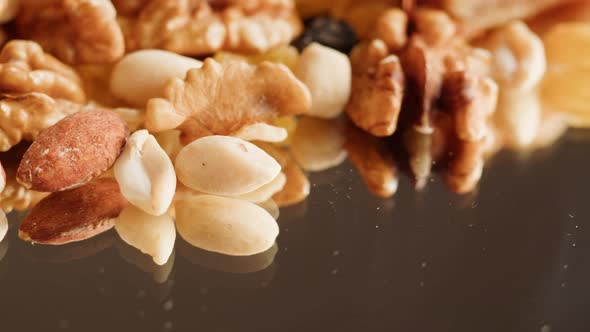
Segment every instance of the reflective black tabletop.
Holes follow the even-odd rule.
[[[157,267],[145,256],[122,242],[113,230],[91,240],[59,247],[32,246],[17,239],[17,225],[24,213],[10,213],[10,232],[0,246],[0,331],[389,331],[422,332],[587,331],[590,323],[590,224],[590,178],[586,173],[590,167],[590,134],[572,130],[553,147],[529,153],[501,152],[487,163],[481,183],[475,193],[461,196],[451,193],[439,178],[433,177],[424,191],[416,192],[407,178],[402,177],[398,192],[393,199],[379,199],[368,193],[359,176],[347,162],[333,169],[311,175],[312,194],[304,203],[281,210],[279,221],[281,232],[276,246],[267,252],[248,259],[237,259],[206,253],[190,246],[179,237],[173,257],[164,267]]]

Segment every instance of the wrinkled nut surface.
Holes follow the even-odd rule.
[[[255,141],[272,142],[276,143],[284,141],[288,137],[288,133],[286,129],[264,123],[256,123],[254,124],[245,126],[236,132],[229,135],[248,141]]]
[[[348,56],[333,49],[321,45],[317,43],[312,43],[304,49],[300,57],[295,70],[295,74],[308,88],[311,94],[312,102],[311,108],[306,114],[312,116],[316,116],[322,118],[334,118],[340,115],[348,101],[351,93],[351,65]]]
[[[194,246],[206,250],[234,256],[248,256],[263,252],[272,247],[279,232],[278,224],[267,211],[255,204],[237,199],[208,195],[201,195],[176,204],[176,223],[178,231],[182,238]]]
[[[18,95],[0,95],[0,151],[6,151],[23,140],[33,141],[44,130],[50,127],[67,116],[81,110],[81,106],[62,99],[54,99],[42,93],[29,93]]]
[[[251,192],[241,195],[233,197],[236,198],[255,203],[261,203],[270,199],[274,196],[273,195],[281,191],[284,187],[286,183],[287,179],[286,175],[281,172],[270,182],[255,190]]]
[[[115,221],[115,228],[120,237],[128,244],[138,249],[143,253],[152,256],[154,262],[159,265],[164,265],[168,260],[173,251],[176,237],[176,230],[173,219],[167,215],[156,216],[148,214],[133,206],[127,206],[121,213]]]
[[[205,193],[219,195],[233,196],[245,194],[256,190],[272,181],[280,172],[281,167],[274,159],[261,149],[253,144],[235,137],[223,136],[208,136],[197,140],[184,147],[176,157],[175,165],[178,178],[183,184],[195,190]]]
[[[179,79],[172,79],[167,83],[163,98],[153,98],[148,103],[146,112],[146,128],[152,133],[177,128],[182,132],[182,139],[185,144],[203,136],[214,135],[228,135],[239,130],[244,126],[262,122],[268,122],[281,115],[291,115],[304,113],[310,108],[311,98],[308,89],[283,65],[265,62],[258,66],[253,66],[243,62],[231,62],[220,64],[210,58],[205,60],[202,68],[189,70],[184,81]]]
[[[195,68],[199,68],[203,65],[201,61],[176,54],[171,52],[160,50],[141,50],[125,55],[114,67],[111,76],[110,85],[110,89],[113,95],[120,99],[125,101],[136,107],[144,107],[149,99],[162,96],[164,92],[164,87],[167,81],[171,78],[183,79],[189,69]]]
[[[350,99],[346,107],[346,112],[356,125],[366,131],[376,136],[390,136],[395,132],[400,112],[405,89],[404,73],[399,58],[394,55],[388,55],[388,48],[382,40],[375,40],[359,44],[351,53],[352,75],[352,87]]]
[[[155,138],[145,130],[140,130],[132,134],[127,141],[125,148],[114,165],[114,174],[124,197],[132,204],[149,214],[157,216],[164,214],[168,209],[174,196],[176,188],[176,176],[173,164],[167,154],[159,145]]]
[[[6,181],[4,190],[0,192],[0,209],[9,214],[12,210],[23,211],[28,209],[35,205],[48,194],[25,189],[26,188],[16,181],[16,170],[17,164],[11,167],[5,163]]]
[[[54,192],[74,188],[82,185],[101,175],[114,164],[126,142],[129,132],[127,125],[118,115],[109,110],[96,109],[72,114],[41,133],[25,153],[17,171],[17,180],[26,187],[37,191]]]
[[[111,2],[107,0],[48,0],[44,1],[32,0],[21,0],[22,4],[17,17],[17,28],[21,36],[38,42],[45,49],[67,63],[109,63],[115,61],[124,54],[125,46],[122,32],[116,20],[116,12]]]
[[[350,124],[347,126],[345,148],[348,154],[348,158],[357,169],[361,175],[369,190],[377,196],[386,198],[392,196],[397,191],[398,185],[398,179],[394,162],[390,152],[383,141],[364,132]]]
[[[514,21],[500,28],[483,42],[483,46],[493,53],[493,62],[492,73],[494,78],[505,92],[516,91],[528,91],[535,87],[543,77],[546,67],[546,63],[544,46],[542,40],[521,21]]]
[[[84,103],[86,99],[81,83],[80,78],[75,71],[50,55],[45,53],[39,44],[31,41],[18,40],[14,40],[9,42],[5,45],[0,53],[0,89],[5,93],[21,93],[38,92],[43,93],[55,98],[65,99],[79,103]]]
[[[128,49],[149,48],[159,48],[186,55],[206,55],[222,49],[248,53],[260,53],[278,45],[287,44],[301,32],[302,25],[295,11],[293,0],[236,1],[214,2],[201,0],[183,1],[170,1],[150,0],[134,6],[121,6],[120,0],[116,8],[122,8],[125,15],[119,21],[125,33]]]
[[[299,122],[292,139],[291,152],[293,157],[302,168],[307,171],[322,171],[341,164],[346,159],[347,153],[343,146],[345,141],[342,123],[338,119],[327,120],[309,117],[302,117]]]
[[[30,242],[55,245],[84,240],[104,232],[108,230],[114,226],[114,220],[128,203],[120,192],[116,181],[109,179],[99,179],[81,187],[61,192],[53,193],[39,202],[31,211],[20,225],[19,232],[19,237],[24,240]]]

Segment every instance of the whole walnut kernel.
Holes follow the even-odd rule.
[[[86,98],[81,85],[80,79],[76,72],[53,57],[43,52],[43,49],[35,42],[19,40],[13,40],[6,44],[0,53],[0,92],[5,93],[21,93],[38,92],[46,94],[52,97],[70,100],[74,102],[81,103],[85,102]]]
[[[28,39],[32,39],[42,45],[44,49],[66,62],[71,64],[110,63],[116,61],[124,54],[125,48],[123,34],[116,20],[116,12],[110,0],[22,0],[21,9],[17,16],[17,29],[20,35]]]

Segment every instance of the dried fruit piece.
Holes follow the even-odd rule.
[[[304,32],[292,43],[295,47],[301,51],[314,42],[337,50],[347,54],[353,48],[357,41],[357,37],[352,27],[345,22],[329,16],[319,16],[308,19],[304,22],[305,26]]]
[[[179,55],[171,52],[160,50],[142,50],[126,54],[114,67],[111,75],[110,84],[110,89],[113,95],[137,107],[144,107],[149,99],[162,96],[164,92],[164,86],[169,79],[175,77],[183,80],[189,69],[202,67],[202,62],[197,60]]]
[[[151,256],[156,264],[160,265],[164,265],[168,260],[173,251],[176,237],[176,231],[174,223],[171,217],[164,215],[156,216],[148,214],[133,206],[128,206],[123,210],[115,221],[115,228],[120,237],[128,244],[138,249],[143,253]]]
[[[493,55],[493,60],[492,75],[505,92],[514,91],[528,91],[535,87],[543,77],[546,67],[546,63],[544,45],[540,38],[529,29],[526,24],[520,21],[515,21],[501,27],[495,31],[482,42],[482,45],[490,51]]]
[[[292,139],[291,151],[294,158],[301,167],[308,171],[321,171],[341,164],[346,158],[346,151],[343,146],[344,144],[344,136],[342,123],[338,119],[331,120],[327,120],[309,117],[302,117],[299,121],[295,132]]]
[[[363,43],[356,47],[351,54],[352,74],[352,83],[351,96],[346,111],[353,122],[359,127],[376,136],[390,136],[395,132],[400,111],[405,88],[404,76],[399,59],[394,55],[388,55],[387,45],[379,40]]]
[[[349,99],[351,91],[351,67],[350,62],[347,56],[339,52],[316,43],[313,43],[304,49],[301,55],[296,68],[295,74],[308,88],[311,94],[312,102],[311,107],[306,114],[312,116],[316,116],[322,118],[334,118],[340,115]]]
[[[200,137],[211,135],[227,135],[235,132],[247,125],[271,121],[279,115],[289,115],[305,113],[309,108],[312,101],[308,90],[285,66],[266,62],[258,66],[254,66],[241,62],[232,62],[221,64],[211,59],[206,59],[202,68],[189,70],[184,81],[179,79],[171,79],[166,86],[163,98],[153,98],[147,104],[146,127],[151,133],[176,128],[181,129],[183,142],[188,143]]]
[[[23,140],[33,141],[44,130],[52,126],[57,122],[67,116],[81,110],[81,105],[72,103],[66,100],[60,99],[54,99],[42,93],[28,93],[19,95],[0,95],[0,130],[0,151],[7,151],[18,143]]]
[[[191,244],[205,250],[233,256],[248,256],[263,252],[272,247],[279,232],[278,225],[271,215],[262,208],[252,203],[236,199],[207,195],[201,195],[176,203],[176,210],[177,217],[176,222],[178,231],[182,238]]]
[[[127,125],[118,115],[109,110],[96,109],[73,114],[60,121],[40,134],[24,155],[17,172],[17,180],[27,188],[39,191],[54,192],[74,188],[82,185],[99,176],[112,166],[119,155],[127,139],[129,132]]]
[[[55,245],[84,240],[104,232],[113,227],[114,220],[128,203],[120,192],[117,183],[111,179],[99,179],[79,188],[53,193],[39,202],[31,211],[20,225],[19,232],[19,237],[24,240],[30,242]]]
[[[176,176],[172,162],[166,153],[159,145],[155,138],[145,130],[140,130],[130,135],[124,150],[114,164],[114,174],[124,197],[132,204],[149,214],[159,216],[167,211],[173,199],[176,188]]]
[[[281,169],[280,165],[269,155],[253,144],[234,137],[224,136],[207,136],[194,141],[182,149],[176,158],[175,165],[179,180],[185,185],[195,190],[209,194],[233,196],[249,193],[272,181],[279,173]]]
[[[0,56],[0,90],[5,93],[20,93],[39,92],[44,93],[52,97],[64,99],[79,103],[84,103],[86,99],[84,92],[82,88],[80,79],[76,72],[50,55],[45,53],[39,44],[31,41],[13,40],[6,44],[2,49]]]
[[[398,178],[396,172],[396,168],[391,153],[384,142],[378,138],[372,136],[349,124],[346,133],[346,142],[344,146],[348,154],[348,158],[357,169],[361,175],[370,192],[380,197],[389,198],[397,191],[398,183]]]
[[[242,195],[237,196],[233,197],[236,198],[255,203],[259,203],[264,202],[272,198],[274,194],[280,192],[284,188],[287,179],[285,173],[279,173],[272,181],[253,191]]]
[[[22,0],[22,5],[17,17],[17,25],[19,33],[26,38],[36,41],[42,45],[44,49],[66,62],[71,63],[109,63],[115,61],[123,55],[125,50],[123,35],[116,19],[116,12],[111,2],[107,0]]]

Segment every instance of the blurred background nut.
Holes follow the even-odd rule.
[[[1,209],[0,211],[0,243],[3,240],[8,230],[8,223],[7,218],[5,214]]]
[[[175,77],[183,80],[189,69],[202,67],[202,62],[198,60],[182,56],[171,52],[160,50],[142,50],[127,54],[115,65],[111,74],[110,87],[112,94],[118,98],[127,102],[131,105],[138,107],[145,107],[149,99],[162,96],[164,92],[164,87],[168,79]]]
[[[12,210],[23,211],[32,207],[39,201],[47,195],[47,193],[42,193],[26,189],[26,188],[16,181],[16,169],[18,166],[18,162],[15,161],[2,164],[5,168],[6,176],[6,182],[4,190],[0,192],[0,209],[9,214]]]
[[[138,109],[122,107],[116,107],[111,110],[122,118],[127,124],[131,132],[137,131],[142,127],[144,122],[144,111]]]
[[[200,137],[211,135],[228,135],[239,130],[244,126],[262,122],[270,122],[281,115],[291,115],[304,113],[309,109],[311,102],[309,90],[284,65],[265,62],[256,66],[243,62],[229,62],[221,64],[208,57],[201,68],[188,70],[185,80],[175,78],[168,81],[162,98],[153,98],[148,103],[146,113],[146,129],[155,132],[178,128],[182,132],[181,141],[186,144]]]
[[[127,206],[121,213],[115,221],[115,228],[120,237],[127,243],[144,253],[151,256],[156,264],[163,265],[167,262],[174,248],[176,233],[174,222],[171,217],[164,215],[156,216],[148,214],[133,206]]]
[[[32,141],[44,130],[52,126],[60,120],[71,114],[80,111],[83,106],[61,99],[54,99],[42,93],[26,93],[28,94],[10,95],[0,95],[0,152],[8,150],[23,140]]]
[[[383,12],[376,21],[374,30],[372,34],[374,38],[382,40],[391,52],[399,51],[407,42],[407,36],[408,18],[406,12],[398,8],[390,8]]]
[[[337,119],[328,120],[310,117],[305,116],[300,119],[292,139],[291,152],[293,157],[302,168],[307,171],[321,171],[340,165],[346,158],[347,154],[344,145],[345,141],[342,122]]]
[[[0,24],[2,24],[6,23],[10,21],[16,16],[18,9],[20,0],[0,0]]]
[[[213,58],[220,63],[228,61],[245,61],[251,64],[257,65],[265,61],[276,63],[281,63],[285,65],[293,71],[296,67],[299,56],[298,48],[288,45],[279,45],[263,53],[257,54],[243,54],[224,51],[217,52]]]
[[[79,103],[84,103],[86,99],[81,83],[80,77],[73,69],[62,63],[50,55],[45,53],[39,44],[31,41],[18,40],[14,40],[7,43],[3,48],[0,54],[0,91],[7,93],[20,93],[39,92],[44,93],[52,97],[64,99]]]
[[[278,224],[266,210],[252,203],[241,200],[223,197],[207,195],[200,195],[185,201],[181,201],[176,204],[177,224],[178,231],[182,238],[194,246],[206,250],[234,256],[247,256],[257,254],[265,251],[272,247],[279,232]]]
[[[115,9],[110,0],[48,0],[44,1],[32,0],[21,0],[21,5],[17,17],[17,29],[20,36],[38,42],[45,49],[67,63],[75,64],[96,63],[109,63],[117,60],[124,54],[125,48],[123,35],[117,22]]]
[[[502,26],[486,37],[481,44],[493,54],[493,62],[492,75],[504,92],[519,91],[528,91],[535,87],[543,77],[546,67],[545,51],[542,40],[521,21],[515,21]]]
[[[312,106],[306,114],[310,116],[315,116],[323,118],[334,118],[340,115],[350,96],[351,88],[351,67],[349,59],[346,55],[328,47],[313,43],[305,48],[300,56],[295,70],[295,74],[309,89],[312,99]]]
[[[1,194],[6,185],[7,179],[6,174],[3,167],[2,166],[1,162],[0,165],[0,192]]]
[[[542,110],[538,95],[536,91],[533,91],[524,93],[501,95],[499,101],[497,110],[494,116],[494,122],[496,127],[501,133],[504,143],[509,146],[515,148],[525,148],[530,146],[534,141],[539,129]]]
[[[266,201],[272,198],[274,194],[280,192],[284,187],[286,183],[286,175],[281,172],[270,182],[255,190],[251,192],[241,195],[233,197],[255,203],[261,203]]]
[[[210,194],[233,196],[245,194],[253,191],[272,181],[280,172],[281,166],[274,159],[261,149],[251,143],[234,137],[224,136],[207,136],[194,141],[182,149],[176,158],[175,165],[179,180],[185,185],[195,190]]]
[[[286,176],[286,181],[282,190],[273,195],[273,200],[279,207],[283,207],[297,204],[305,200],[309,195],[311,186],[307,176],[292,158],[289,158],[287,163],[283,167],[283,172]]]
[[[184,146],[180,143],[180,130],[168,130],[154,134],[154,136],[160,146],[166,153],[170,158],[170,160],[175,160],[178,153]]]
[[[173,165],[165,151],[161,148],[155,138],[145,130],[140,130],[132,134],[127,141],[125,148],[114,165],[114,174],[124,197],[132,204],[149,214],[157,216],[164,214],[168,209],[173,199],[176,188],[176,176]]]

